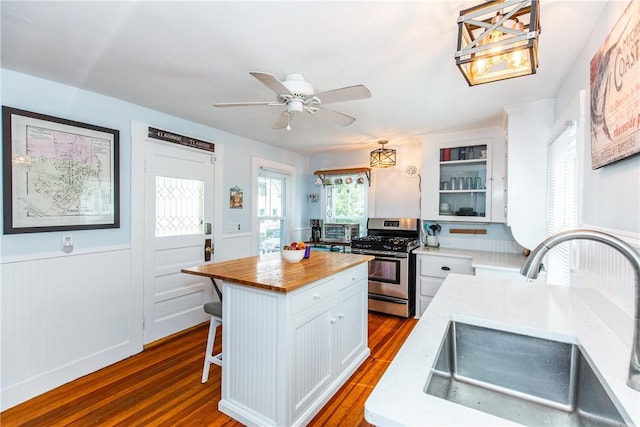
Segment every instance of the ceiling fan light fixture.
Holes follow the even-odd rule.
[[[540,32],[539,11],[539,0],[508,1],[504,0],[489,0],[479,5],[461,11],[458,20],[458,40],[455,54],[456,64],[467,82],[471,86],[528,75],[535,74],[538,66],[537,46]]]
[[[386,140],[382,140],[378,142],[382,147],[375,150],[370,153],[370,167],[375,168],[384,168],[391,167],[396,165],[396,150],[392,149],[388,149],[383,146],[389,142]]]
[[[287,113],[289,114],[300,113],[304,111],[304,105],[302,101],[293,99],[287,105]]]

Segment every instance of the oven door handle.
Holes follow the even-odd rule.
[[[405,299],[395,297],[387,296],[381,296],[376,294],[370,293],[368,293],[368,299],[374,300],[391,302],[397,304],[404,304],[405,306],[409,302]]]
[[[374,256],[376,260],[391,261],[400,261],[408,258],[405,256],[396,256],[380,255],[372,254],[370,255]]]

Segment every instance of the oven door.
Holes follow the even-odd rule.
[[[368,292],[375,294],[405,299],[409,299],[408,284],[408,258],[406,253],[400,253],[396,255],[382,255],[369,253],[376,257],[368,263]]]

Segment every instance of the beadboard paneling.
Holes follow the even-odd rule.
[[[626,344],[631,345],[633,330],[633,324],[635,293],[635,282],[634,273],[630,262],[618,251],[600,242],[582,240],[577,242],[577,258],[576,269],[572,272],[571,283],[592,308],[614,333],[620,337]],[[640,250],[640,235],[606,229],[601,229],[591,226],[584,226],[587,228],[607,233],[619,238],[629,244],[637,250]]]
[[[2,377],[2,410],[142,350],[141,342],[135,344],[136,337],[130,330],[139,307],[134,307],[139,295],[132,288],[130,276],[130,249],[99,252],[2,263],[1,309]]]

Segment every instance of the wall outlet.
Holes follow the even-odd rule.
[[[241,231],[241,224],[239,223],[227,223],[227,231],[228,233],[232,233]]]

